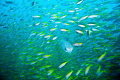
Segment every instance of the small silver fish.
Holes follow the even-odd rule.
[[[62,40],[61,43],[62,41],[62,46],[65,51],[66,52],[71,53],[73,49],[73,46],[70,44],[72,43],[70,43],[66,40]]]

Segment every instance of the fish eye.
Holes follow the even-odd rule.
[[[66,48],[63,49],[67,52],[68,52],[68,49]]]

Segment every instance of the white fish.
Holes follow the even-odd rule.
[[[85,75],[87,75],[90,69],[91,65],[87,67],[85,71]]]
[[[88,18],[94,18],[100,16],[98,15],[92,15],[88,16]]]
[[[56,23],[57,24],[62,22],[58,21],[54,23]]]
[[[105,51],[104,54],[101,55],[98,59],[98,61],[100,61],[104,58],[107,53]]]
[[[101,66],[99,66],[96,73],[98,76],[101,74]]]
[[[72,70],[71,72],[70,72],[66,75],[66,79],[68,79],[71,75],[73,72]]]
[[[86,24],[89,26],[93,26],[97,24],[95,24]]]
[[[58,28],[51,28],[50,31],[54,31]]]
[[[67,29],[59,29],[64,32],[70,31]]]
[[[77,3],[78,4],[82,3],[82,1],[84,0],[82,0]]]
[[[43,37],[48,39],[53,35],[47,35],[45,36]]]
[[[41,23],[39,22],[34,25],[37,26]]]
[[[94,28],[91,30],[95,31],[99,31],[100,30]]]
[[[86,27],[83,25],[77,25],[80,27]]]
[[[39,16],[31,16],[34,18],[40,18],[42,16],[37,15]]]
[[[54,70],[49,70],[47,75],[51,75],[52,74]]]
[[[84,34],[83,31],[77,30],[76,31],[77,33]]]
[[[85,16],[81,18],[77,21],[79,22],[87,18],[89,16]]]
[[[77,71],[76,76],[78,76],[82,69],[81,69]]]
[[[60,41],[62,42],[62,46],[65,51],[66,52],[71,53],[73,49],[73,45],[72,47],[71,43],[67,42],[69,41],[64,40]]]
[[[71,24],[65,23],[62,24],[65,25],[69,25]]]
[[[72,45],[77,46],[82,46],[83,43],[75,43]]]
[[[67,61],[59,65],[59,68],[61,68],[65,66],[68,62]]]
[[[52,40],[56,40],[57,39],[57,35],[55,38],[54,36]]]
[[[60,17],[60,19],[64,18],[68,15],[63,15],[65,16]]]
[[[68,10],[68,12],[76,12],[73,10]]]
[[[73,23],[74,23],[76,22],[72,20],[68,20],[68,22]]]

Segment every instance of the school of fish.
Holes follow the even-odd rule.
[[[112,80],[112,78],[119,80],[117,75],[119,75],[120,65],[120,47],[119,43],[120,39],[120,1],[118,0],[61,0],[0,0],[0,6],[1,10],[0,13],[0,38],[1,36],[0,43],[0,80],[58,80]]]

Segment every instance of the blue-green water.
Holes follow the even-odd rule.
[[[120,70],[120,0],[1,0],[0,3],[0,61],[0,80],[119,80]]]

